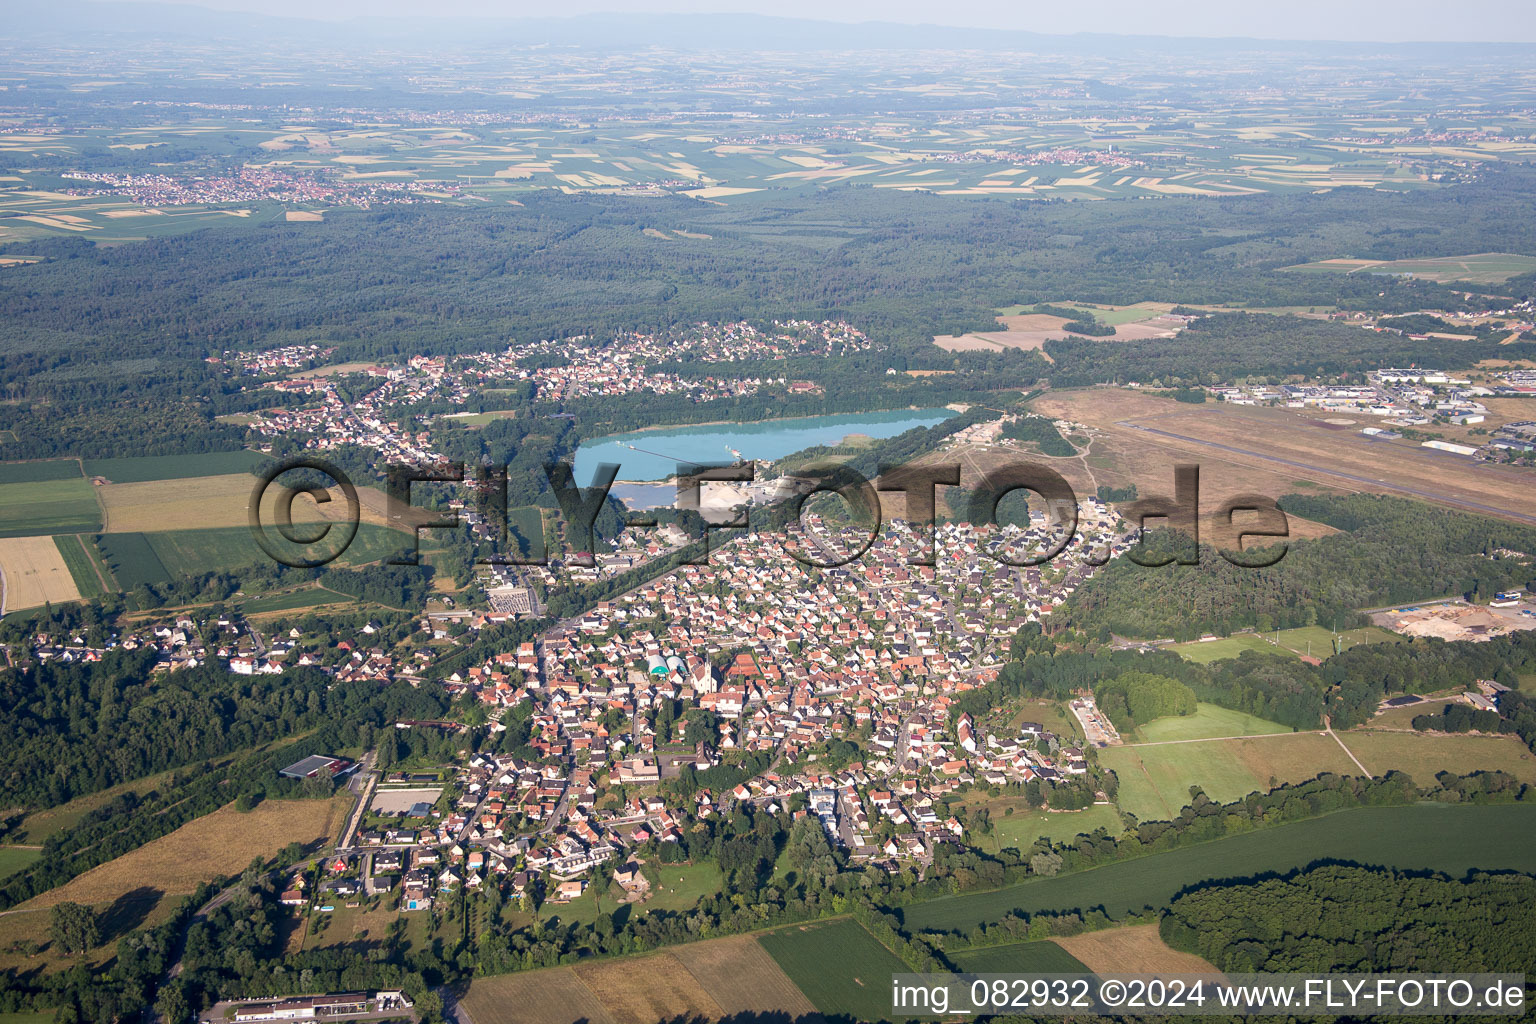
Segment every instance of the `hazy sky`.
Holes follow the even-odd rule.
[[[1279,39],[1331,39],[1385,41],[1536,41],[1536,0],[1156,0],[1093,0],[1086,2],[1023,0],[956,0],[938,5],[929,0],[569,0],[553,5],[544,0],[436,0],[424,5],[418,0],[193,0],[198,6],[314,18],[343,19],[371,15],[553,16],[621,10],[629,12],[746,12],[853,22],[871,20],[1030,30],[1051,33],[1098,32],[1184,36],[1238,36]]]

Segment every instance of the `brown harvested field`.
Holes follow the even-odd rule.
[[[258,480],[247,473],[181,479],[98,485],[97,490],[105,512],[105,531],[109,533],[140,532],[243,526],[249,525],[248,502]],[[432,518],[434,514],[420,511],[390,515],[388,496],[376,487],[357,487],[362,521],[378,525],[403,523]],[[331,501],[322,506],[302,494],[293,501],[292,514],[295,522],[339,521],[347,514],[345,497],[339,488],[330,488]],[[262,522],[274,525],[276,504],[281,486],[271,486],[263,494]]]
[[[1094,972],[1144,974],[1219,973],[1214,966],[1199,956],[1174,950],[1164,943],[1155,924],[1111,928],[1053,940]]]
[[[667,1019],[701,1017],[714,1020],[724,1015],[723,1010],[675,956],[667,951],[644,957],[581,965],[574,968],[577,975],[602,1004],[615,1024],[650,1024]]]
[[[1032,313],[995,318],[1004,330],[974,332],[959,336],[935,336],[934,345],[949,351],[1000,350],[1004,349],[1041,350],[1047,341],[1073,338],[1081,340],[1130,341],[1172,337],[1182,328],[1182,324],[1152,318],[1115,325],[1115,335],[1098,337],[1074,334],[1062,328],[1069,320],[1046,314]]]
[[[175,831],[89,871],[20,905],[20,910],[45,910],[65,900],[94,905],[108,903],[146,887],[155,891],[155,898],[193,893],[197,885],[218,875],[239,874],[256,856],[271,857],[292,841],[306,845],[330,838],[349,808],[350,796],[344,792],[329,800],[267,800],[245,815],[234,810],[233,803],[188,823]]]
[[[459,1005],[468,1015],[473,1024],[574,1024],[584,1021],[594,1024],[616,1024],[604,1008],[571,967],[557,967],[548,969],[475,979]]]
[[[4,576],[4,609],[8,611],[39,606],[49,602],[57,603],[77,600],[81,596],[52,536],[32,537],[0,538],[0,569]]]
[[[777,1013],[796,1018],[815,1016],[816,1009],[754,937],[744,935],[679,946],[671,951],[726,1014]]]
[[[1373,775],[1383,775],[1391,770],[1403,771],[1421,785],[1430,784],[1437,773],[1444,771],[1462,774],[1478,771],[1504,771],[1525,782],[1536,782],[1536,756],[1514,736],[1496,736],[1407,732],[1399,730],[1372,730],[1368,726],[1340,734],[1344,743]]]
[[[1132,467],[1161,463],[1193,462],[1202,466],[1202,506],[1207,493],[1214,504],[1227,494],[1250,490],[1274,496],[1299,489],[1301,483],[1341,490],[1394,494],[1528,523],[1536,523],[1536,501],[1530,473],[1424,449],[1409,442],[1374,441],[1352,428],[1326,424],[1315,411],[1208,404],[1192,406],[1116,387],[1046,393],[1031,404],[1035,411],[1101,428],[1105,438],[1093,450]],[[1165,475],[1163,488],[1171,491],[1171,475]],[[1129,478],[1148,494],[1147,483]]]
[[[289,222],[321,222],[325,219],[322,212],[291,210],[285,212],[285,220]]]

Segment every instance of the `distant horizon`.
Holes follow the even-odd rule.
[[[1003,0],[963,0],[938,14],[931,5],[911,0],[773,0],[647,0],[643,7],[606,0],[570,0],[554,15],[546,5],[492,0],[440,0],[429,19],[409,0],[161,0],[165,6],[194,7],[210,11],[336,23],[405,20],[448,22],[455,20],[566,20],[596,15],[748,15],[840,25],[877,24],[1055,35],[1152,36],[1179,39],[1247,39],[1270,42],[1365,43],[1536,43],[1536,6],[1516,0],[1469,0],[1453,9],[1432,0],[1360,0],[1342,4],[1328,0],[1299,0],[1283,5],[1252,6],[1204,0],[1153,7],[1133,0],[1103,0],[1091,9],[1042,6],[1031,11]],[[138,0],[99,0],[104,3],[132,3]]]

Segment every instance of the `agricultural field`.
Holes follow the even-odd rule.
[[[109,533],[99,536],[97,544],[113,577],[124,591],[130,591],[140,585],[153,585],[169,582],[172,576],[157,555],[146,533]]]
[[[754,937],[744,935],[673,947],[671,952],[703,986],[705,990],[726,1014],[785,1014],[792,1018],[813,1014],[816,1009]]]
[[[691,1019],[711,1020],[730,1014],[788,1014],[792,1019],[815,1014],[815,1009],[753,937],[744,935],[687,944],[660,952],[598,962],[476,979],[460,1003],[476,1024],[575,1024],[580,1021],[620,1024],[653,1024],[656,1020]]]
[[[222,528],[149,532],[144,534],[164,567],[173,575],[193,575],[215,571],[226,572],[270,561],[269,557],[256,542],[248,526],[234,526]],[[348,549],[336,560],[340,565],[361,565],[378,561],[396,554],[408,546],[409,538],[405,533],[363,522]],[[332,542],[328,538],[316,545],[317,549]]]
[[[1424,805],[1357,808],[1059,876],[1033,879],[996,891],[953,896],[911,905],[899,911],[908,930],[967,930],[982,922],[996,921],[1010,912],[1067,911],[1102,907],[1111,915],[1163,905],[1187,885],[1212,879],[1244,878],[1270,871],[1286,872],[1326,858],[1411,870],[1435,870],[1458,877],[1473,868],[1536,871],[1536,805]]]
[[[1215,973],[1215,968],[1201,957],[1172,949],[1162,939],[1156,924],[1103,929],[1053,940],[1078,959],[1091,971],[1140,974]]]
[[[98,597],[110,591],[118,589],[92,537],[79,534],[56,535],[53,540],[71,575],[80,596],[88,599]]]
[[[66,900],[88,905],[104,916],[101,946],[87,955],[97,962],[113,955],[120,933],[159,922],[181,896],[193,892],[197,885],[218,875],[238,874],[256,857],[271,857],[291,841],[307,845],[329,839],[348,810],[349,796],[341,794],[329,800],[267,800],[245,815],[235,811],[232,804],[192,821],[173,832],[88,871],[58,887],[20,904],[6,919],[6,932],[47,944],[48,909]],[[19,966],[27,960],[0,949],[0,969]]]
[[[958,951],[948,957],[960,971],[978,973],[1087,973],[1089,967],[1053,940],[1040,940]]]
[[[890,975],[909,972],[906,966],[853,919],[795,925],[762,934],[758,940],[790,979],[824,1015],[844,1015],[855,1020],[878,1020],[890,1015]]]
[[[1114,330],[1113,335],[1087,336],[1067,331],[1064,326],[1070,321],[1064,317],[1032,312],[1033,307],[1016,306],[999,310],[996,319],[1001,329],[997,331],[981,331],[958,336],[935,336],[934,345],[949,351],[1000,351],[1005,349],[1040,350],[1047,341],[1086,337],[1107,342],[1133,341],[1172,337],[1182,328],[1184,322],[1167,318],[1173,304],[1146,303],[1130,306],[1085,307],[1069,303],[1047,303],[1051,305],[1076,309],[1083,321],[1095,321]]]
[[[0,484],[0,537],[33,536],[48,536],[52,534],[94,532],[101,529],[102,513],[91,484],[82,477],[76,476],[21,482]]]
[[[37,461],[0,463],[0,485],[18,483],[35,483],[58,480],[78,479],[82,477],[80,461],[73,459],[58,459]]]
[[[1498,285],[1512,277],[1536,271],[1536,257],[1506,253],[1482,253],[1464,256],[1376,261],[1357,259],[1332,259],[1282,268],[1288,271],[1315,273],[1369,274],[1414,277],[1438,283],[1464,282],[1481,285]]]
[[[110,483],[137,483],[153,481],[236,474],[256,469],[273,461],[267,456],[249,449],[230,452],[88,460],[83,463],[85,475],[94,478],[99,477]]]
[[[0,606],[5,611],[41,606],[46,603],[63,603],[77,600],[82,596],[71,570],[53,537],[0,537],[0,571],[3,575],[3,601]]]

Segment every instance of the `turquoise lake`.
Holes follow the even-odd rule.
[[[956,415],[951,409],[937,408],[866,413],[851,413],[740,424],[724,424],[646,430],[591,439],[580,446],[574,462],[575,480],[581,487],[589,484],[598,463],[619,463],[619,481],[657,481],[676,475],[678,463],[729,464],[735,460],[733,449],[744,459],[774,460],[812,446],[836,444],[849,434],[863,434],[879,439],[892,437],[916,427],[930,427]]]

